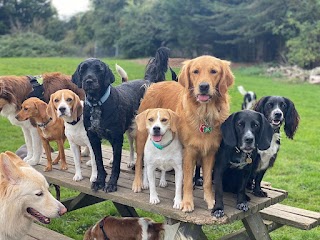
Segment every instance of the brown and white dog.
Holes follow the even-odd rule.
[[[183,145],[183,172],[184,176],[183,185],[183,198],[181,206],[183,212],[190,212],[194,210],[193,191],[193,174],[197,159],[200,161],[203,168],[204,192],[204,198],[207,203],[209,209],[213,209],[212,174],[215,158],[215,154],[220,146],[221,138],[221,133],[220,126],[229,115],[229,101],[228,88],[234,83],[234,77],[230,68],[230,62],[210,56],[201,56],[185,62],[178,78],[178,83],[173,81],[169,82],[161,82],[150,86],[141,102],[138,113],[150,108],[167,108],[173,110],[179,115],[180,121],[178,128],[178,133],[180,140]],[[142,160],[145,143],[148,135],[147,131],[137,131],[136,135],[137,153],[137,157],[135,169],[135,178],[132,187],[133,191],[137,192],[141,191],[142,185]]]
[[[50,117],[47,113],[47,104],[43,101],[35,97],[31,97],[26,100],[21,104],[22,108],[15,117],[19,121],[25,121],[31,118],[35,121],[37,128],[38,134],[39,134],[46,154],[47,160],[47,165],[45,171],[52,171],[52,164],[57,164],[61,158],[62,163],[61,166],[62,171],[68,168],[65,157],[64,148],[64,143],[66,139],[64,132],[64,123],[62,119]],[[51,148],[49,142],[51,141],[56,141],[58,145],[59,154],[53,162],[51,156]]]
[[[80,147],[83,146],[87,147],[89,151],[91,159],[87,164],[92,166],[92,173],[90,178],[90,182],[96,181],[97,175],[97,169],[95,160],[95,156],[86,132],[83,122],[83,103],[80,99],[79,96],[72,91],[67,89],[59,90],[53,94],[52,93],[47,111],[54,121],[58,117],[64,120],[65,130],[65,134],[69,142],[73,155],[75,166],[75,174],[73,178],[74,181],[79,181],[83,179],[80,166]]]
[[[84,99],[84,92],[71,82],[71,76],[65,75],[61,73],[56,72],[52,73],[44,73],[41,77],[43,84],[40,84],[34,77],[20,76],[0,76],[0,115],[6,117],[13,125],[20,126],[23,132],[27,149],[27,156],[23,159],[31,165],[34,165],[38,164],[41,158],[42,148],[41,140],[36,128],[32,126],[30,120],[22,121],[18,121],[15,117],[21,107],[23,101],[32,96],[41,97],[45,102],[49,102],[50,95],[56,91],[62,89],[70,89],[79,95],[81,99]]]
[[[0,153],[0,213],[0,240],[19,240],[24,238],[30,229],[33,221],[39,222],[43,224],[50,224],[50,218],[55,218],[64,214],[67,210],[61,203],[54,198],[48,190],[49,186],[44,176],[29,165],[12,152],[8,151],[4,153]]]

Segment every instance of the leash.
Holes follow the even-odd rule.
[[[110,84],[105,93],[100,99],[97,103],[91,103],[86,97],[85,100],[85,104],[89,105],[91,107],[100,106],[109,98],[111,90],[111,86]]]
[[[99,226],[103,234],[105,240],[110,240],[107,235],[105,231],[104,230],[104,220],[108,217],[103,218],[100,222],[99,225]]]

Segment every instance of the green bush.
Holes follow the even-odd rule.
[[[67,46],[59,42],[55,42],[51,40],[46,39],[41,35],[29,32],[25,33],[21,33],[9,35],[5,35],[0,37],[0,57],[42,57],[65,56],[72,56],[76,55],[77,51],[76,47],[72,46]]]

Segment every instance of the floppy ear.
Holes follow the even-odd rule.
[[[233,147],[237,145],[237,137],[236,135],[234,123],[237,112],[230,115],[221,126],[222,137],[225,143],[228,145]]]
[[[179,120],[179,116],[173,111],[170,109],[168,109],[169,114],[171,119],[170,120],[170,127],[172,132],[177,132],[177,128]]]
[[[38,100],[34,102],[35,106],[36,107],[38,111],[40,116],[43,118],[45,118],[47,115],[46,108],[47,110],[47,104],[44,102],[40,100]]]
[[[191,61],[193,60],[186,60],[188,61],[184,61],[180,73],[178,77],[178,81],[185,89],[189,89],[190,87],[190,71]]]
[[[5,153],[15,165],[19,167],[22,166],[26,167],[30,167],[30,165],[23,161],[19,156],[14,153],[10,151],[6,151]]]
[[[260,129],[260,133],[258,137],[257,146],[259,150],[265,150],[269,148],[272,140],[273,134],[273,129],[271,125],[264,115],[261,113],[258,112],[256,113],[260,115],[260,124],[261,128]]]
[[[83,112],[83,107],[81,103],[80,98],[79,99],[78,95],[74,94],[75,96],[74,100],[75,100],[73,105],[71,117],[72,117],[73,121],[77,121],[78,117],[80,117]]]
[[[269,98],[269,96],[265,96],[267,97],[263,97],[257,101],[258,102],[254,105],[253,110],[261,113],[264,113],[264,106],[266,102]]]
[[[79,72],[81,66],[81,62],[77,67],[77,68],[73,75],[72,76],[72,82],[78,86],[80,88],[82,88],[82,85]]]
[[[108,65],[103,62],[102,63],[104,66],[105,72],[104,70],[105,74],[105,79],[103,81],[105,87],[107,87],[115,81],[115,77],[113,73],[109,67]],[[109,79],[108,80],[108,81],[105,80]]]
[[[53,98],[54,94],[53,93],[50,97],[50,100],[48,104],[46,109],[46,113],[47,113],[49,117],[51,117],[53,122],[55,122],[57,119],[57,115],[53,100],[54,96]]]
[[[146,118],[149,111],[149,109],[147,109],[136,116],[135,119],[137,126],[138,131],[145,131],[146,129]]]
[[[221,60],[222,64],[221,63],[222,71],[222,75],[220,80],[218,84],[218,90],[220,94],[221,95],[227,94],[226,93],[228,89],[234,82],[234,76],[231,70],[230,65],[231,64],[229,61]]]
[[[11,184],[14,185],[18,184],[21,178],[20,176],[21,174],[21,170],[13,163],[9,157],[9,156],[4,153],[1,153],[0,156],[0,172],[4,179],[5,180]]]
[[[285,115],[285,123],[284,128],[286,135],[289,139],[293,139],[293,138],[298,127],[299,121],[300,121],[300,117],[292,101],[286,98],[284,98],[288,107],[287,111]]]

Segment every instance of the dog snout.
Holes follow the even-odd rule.
[[[86,78],[85,83],[88,85],[92,85],[93,83],[93,79],[91,78],[87,79]]]
[[[244,141],[245,141],[246,144],[252,144],[254,140],[254,138],[252,137],[245,137]]]
[[[207,93],[209,90],[209,86],[210,88],[209,83],[205,82],[203,82],[199,84],[199,89],[201,93]]]
[[[65,113],[66,109],[66,107],[61,106],[60,108],[59,106],[59,110],[61,113]]]
[[[159,126],[154,126],[153,128],[153,132],[155,135],[160,134],[160,130],[161,130]]]
[[[62,207],[61,205],[58,214],[59,212],[59,216],[60,216],[64,215],[67,211],[67,208],[63,205],[61,203]]]
[[[276,116],[274,117],[278,119],[282,118],[282,113],[280,112],[275,112],[274,116]]]

